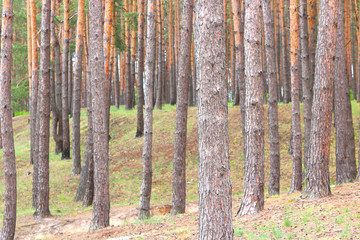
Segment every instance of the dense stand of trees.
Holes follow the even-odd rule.
[[[23,106],[30,111],[30,161],[33,165],[33,199],[34,216],[39,219],[50,216],[49,161],[50,126],[56,146],[54,150],[63,159],[72,159],[72,176],[80,175],[75,201],[82,201],[84,206],[94,205],[90,231],[109,226],[110,204],[109,172],[110,106],[114,105],[117,110],[123,104],[126,110],[137,108],[137,126],[136,137],[143,137],[143,181],[141,186],[138,218],[150,218],[152,174],[153,108],[161,109],[164,104],[176,105],[175,139],[174,143],[172,215],[184,213],[186,209],[186,157],[187,111],[189,106],[198,106],[199,162],[199,239],[233,239],[228,127],[228,102],[238,105],[242,128],[244,160],[244,191],[237,215],[241,216],[256,213],[264,209],[265,196],[264,103],[268,103],[268,116],[270,151],[270,173],[268,195],[280,194],[280,165],[278,102],[291,103],[291,131],[289,151],[293,160],[292,182],[290,192],[302,191],[301,198],[317,198],[331,195],[329,164],[333,112],[336,134],[336,184],[357,180],[359,174],[356,165],[355,136],[352,118],[351,98],[360,101],[360,49],[360,24],[357,0],[182,0],[77,0],[41,0],[41,10],[34,0],[26,0],[26,6],[16,17],[27,22],[25,34],[12,31],[21,25],[13,18],[13,0],[2,0],[2,7],[0,92],[0,145],[4,152],[5,190],[5,206],[2,239],[13,239],[16,220],[16,168],[12,124],[13,106]],[[23,70],[17,60],[21,54],[12,55],[13,38],[27,46],[27,69]],[[86,147],[82,159],[80,144],[80,125],[81,107],[86,107],[87,119]],[[24,81],[26,86],[26,97],[19,97]],[[301,128],[301,113],[304,118],[304,137]],[[71,132],[69,122],[72,116],[73,120]]]

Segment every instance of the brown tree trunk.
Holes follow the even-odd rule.
[[[280,190],[280,155],[279,142],[278,119],[277,87],[276,55],[275,50],[275,37],[274,14],[271,8],[271,0],[262,0],[262,5],[264,26],[266,54],[267,70],[267,74],[269,89],[269,102],[268,109],[269,129],[270,151],[270,168],[269,191],[268,189],[269,195],[274,195],[279,194]]]
[[[349,136],[350,132],[348,126],[348,121],[349,113],[352,118],[351,109],[351,105],[349,93],[349,85],[346,76],[345,46],[344,31],[344,6],[342,1],[339,0],[336,44],[335,73],[334,85],[335,103],[335,113],[336,141],[336,183],[339,184],[346,183],[355,180],[357,172],[356,167],[356,161],[348,149],[349,144],[354,146],[354,139]],[[353,126],[351,121],[351,127]]]
[[[241,39],[243,39],[243,37],[240,33],[241,10],[240,7],[240,0],[232,0],[232,4],[234,32],[234,39],[235,43],[234,47],[235,53],[235,66],[234,87],[235,87],[234,94],[235,94],[234,99],[234,105],[239,105],[240,99],[239,89],[240,79],[240,73],[241,69],[240,68],[241,54],[240,47],[241,43]]]
[[[307,164],[309,156],[309,146],[311,126],[311,114],[312,100],[311,87],[312,89],[311,82],[311,74],[309,54],[309,40],[308,31],[307,8],[307,0],[300,0],[300,30],[301,52],[301,74],[303,94],[303,103],[304,125],[304,133],[305,137],[304,138],[304,166],[307,170]]]
[[[262,89],[263,81],[262,83],[261,49],[260,45],[261,41],[261,2],[258,0],[245,0],[245,33],[244,37],[245,47],[245,74],[246,78],[245,125],[246,142],[245,161],[244,192],[241,205],[237,214],[240,216],[256,213],[264,209],[264,117]]]
[[[175,65],[174,58],[175,60],[174,45],[174,37],[173,16],[173,1],[169,0],[171,1],[168,1],[169,6],[168,7],[168,31],[169,39],[168,43],[169,55],[169,68],[170,66],[169,72],[170,92],[170,104],[172,105],[176,104],[176,83],[174,73],[175,69]]]
[[[300,108],[300,100],[299,77],[299,68],[298,70],[299,63],[298,59],[299,51],[299,38],[298,40],[299,32],[298,5],[297,0],[290,0],[290,40],[291,50],[290,54],[291,58],[291,93],[292,111],[291,124],[292,146],[293,168],[292,181],[291,185],[290,192],[291,193],[302,190],[302,150],[301,131]]]
[[[131,49],[130,34],[130,29],[128,21],[129,19],[127,16],[125,19],[125,46],[127,47],[126,52],[126,101],[125,108],[128,110],[132,109],[133,104],[132,103],[132,91],[131,68],[131,54],[130,47]],[[125,5],[126,13],[130,12],[129,4],[129,0],[125,0]]]
[[[308,21],[309,41],[309,50],[310,78],[310,92],[311,96],[310,98],[312,104],[313,94],[314,75],[315,71],[315,60],[316,40],[316,35],[317,31],[316,26],[316,0],[307,0],[308,10]],[[304,161],[307,161],[309,157],[309,153],[307,157],[308,158]]]
[[[78,11],[76,39],[75,60],[74,76],[73,107],[73,118],[72,141],[72,176],[80,175],[81,169],[81,164],[80,141],[80,120],[81,98],[81,90],[82,68],[83,46],[84,30],[85,12],[84,14],[85,4],[85,0],[78,0]]]
[[[196,30],[195,39],[197,52],[196,55],[196,64],[200,73],[198,81],[198,123],[199,145],[199,239],[233,239],[232,209],[229,154],[228,129],[227,86],[226,75],[226,60],[224,18],[224,8],[222,0],[200,0],[196,2]]]
[[[37,101],[38,79],[38,57],[37,42],[38,38],[37,37],[36,14],[36,9],[35,0],[30,0],[31,21],[31,25],[32,45],[31,44],[32,52],[32,66],[31,64],[32,70],[31,88],[30,111],[30,125],[31,147],[31,152],[30,161],[33,165],[35,154],[35,149],[36,141],[35,143],[36,127],[36,119]],[[32,176],[35,178],[37,176]]]
[[[190,60],[191,52],[192,29],[193,9],[194,0],[185,0],[183,3],[183,8],[180,50],[178,72],[177,100],[176,113],[175,139],[174,148],[174,157],[173,164],[174,162],[173,175],[173,194],[171,214],[174,215],[185,212],[186,192],[186,145],[187,123],[188,94],[189,88],[189,84],[191,77],[191,58]]]
[[[90,32],[89,53],[92,85],[93,117],[94,161],[94,203],[92,220],[90,228],[90,231],[92,231],[109,226],[110,203],[109,188],[108,149],[108,137],[106,117],[107,109],[103,107],[108,104],[108,100],[106,97],[106,87],[103,80],[105,75],[104,64],[104,53],[102,29],[102,25],[101,2],[98,0],[90,0],[89,4]]]
[[[291,95],[290,92],[290,83],[288,73],[288,59],[287,50],[288,48],[286,38],[286,16],[284,10],[284,0],[280,0],[280,12],[281,18],[280,16],[281,24],[281,57],[282,71],[283,91],[283,102],[286,104],[290,102]]]
[[[62,159],[70,159],[70,147],[69,126],[69,121],[68,112],[69,114],[68,105],[68,67],[69,45],[69,30],[70,32],[69,25],[69,0],[64,0],[64,23],[63,40],[63,44],[62,67],[62,111],[63,133],[63,140]]]
[[[31,109],[32,107],[32,37],[31,18],[31,13],[30,0],[26,0],[27,14],[27,47],[28,67],[28,73],[29,91],[30,111],[30,119],[32,115]],[[32,131],[32,124],[30,127],[30,138],[32,135],[31,136]],[[32,164],[32,157],[30,161]],[[1,124],[0,123],[0,128],[1,128]],[[0,147],[2,147],[2,142],[1,145]],[[0,136],[0,140],[1,142],[1,138]],[[0,134],[1,132],[1,130],[0,129]],[[32,137],[31,140],[32,142]]]
[[[157,66],[158,72],[157,76],[156,95],[156,100],[155,104],[157,109],[162,109],[162,100],[163,96],[162,85],[163,85],[162,80],[163,80],[162,75],[163,75],[162,68],[163,63],[162,61],[163,57],[162,46],[162,39],[163,41],[162,32],[162,15],[161,8],[162,2],[161,0],[157,0],[157,9],[158,35],[158,44],[157,49],[158,47],[157,62]]]
[[[1,55],[0,74],[1,78],[0,83],[1,88],[0,101],[1,108],[0,109],[1,135],[3,139],[3,154],[5,183],[5,192],[4,196],[5,202],[3,221],[3,225],[1,235],[1,239],[14,239],[16,224],[17,195],[16,164],[14,142],[12,120],[11,95],[11,78],[12,60],[13,14],[13,0],[3,0],[2,11]]]
[[[71,119],[72,115],[72,106],[73,88],[73,70],[72,55],[70,47],[72,39],[72,32],[70,28],[69,41],[69,46],[68,63],[68,115],[69,113]]]
[[[337,12],[338,0],[321,0],[320,5],[316,62],[313,103],[312,108],[312,112],[310,142],[310,155],[306,177],[306,186],[304,191],[301,196],[304,198],[317,198],[327,196],[331,194],[329,172],[329,163],[331,138],[331,129],[333,98],[333,86],[334,66],[335,46],[337,18]]]
[[[144,18],[145,12],[145,0],[139,0],[138,5],[138,60],[138,72],[137,91],[138,95],[136,96],[138,97],[137,101],[137,128],[136,137],[140,137],[143,136],[144,128],[144,118],[143,114],[144,98],[143,81],[144,63],[144,33],[145,23]]]
[[[151,196],[152,176],[152,154],[153,112],[153,92],[155,65],[155,51],[156,53],[155,42],[156,40],[155,35],[156,27],[155,18],[156,0],[148,0],[147,19],[147,35],[145,65],[145,118],[144,133],[143,156],[143,179],[140,193],[139,208],[139,219],[142,219],[150,217],[150,200]]]
[[[41,29],[40,65],[39,86],[38,98],[37,113],[38,128],[37,130],[38,138],[38,153],[36,154],[37,158],[38,173],[36,210],[34,214],[34,218],[41,219],[50,216],[49,203],[50,194],[49,183],[49,148],[50,126],[50,26],[51,4],[51,0],[42,0]]]

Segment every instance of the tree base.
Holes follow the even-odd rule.
[[[62,152],[62,157],[61,158],[62,160],[66,159],[70,159],[70,150],[66,150]]]
[[[135,138],[138,138],[143,136],[143,132],[139,130],[137,130]]]
[[[34,214],[33,213],[33,217],[37,220],[43,220],[41,219],[52,217],[52,216],[49,209],[45,209],[47,210],[36,210]]]
[[[142,220],[150,218],[150,211],[148,210],[140,209],[138,217],[139,220]]]

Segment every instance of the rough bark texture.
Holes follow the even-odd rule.
[[[31,147],[31,152],[30,161],[32,164],[34,163],[35,147],[36,123],[37,98],[38,80],[38,62],[37,37],[36,28],[37,30],[36,21],[36,9],[35,0],[30,0],[31,17],[31,21],[32,49],[32,71],[31,88],[30,111],[30,119],[31,117],[30,124]],[[33,177],[36,178],[36,176]]]
[[[76,38],[75,61],[74,75],[73,102],[73,118],[72,141],[72,176],[80,175],[81,167],[80,141],[80,119],[81,97],[81,90],[82,68],[83,46],[85,13],[84,12],[85,4],[85,0],[78,0],[78,10],[77,27]]]
[[[108,105],[108,100],[106,97],[106,91],[104,81],[105,72],[104,67],[104,51],[103,46],[102,23],[101,2],[98,0],[90,0],[89,5],[90,31],[89,54],[91,74],[92,87],[93,117],[93,137],[94,143],[93,147],[94,167],[94,203],[92,220],[90,230],[91,231],[103,228],[109,226],[110,203],[109,188],[108,149],[108,140],[106,116],[107,110],[104,106]]]
[[[50,216],[49,203],[50,194],[49,183],[49,148],[50,126],[50,14],[51,0],[42,0],[41,27],[41,36],[40,59],[40,70],[39,81],[37,115],[38,127],[37,131],[39,143],[37,156],[38,174],[36,211],[33,216],[39,219]]]
[[[174,148],[174,152],[173,185],[173,194],[171,214],[174,215],[185,212],[186,192],[186,145],[187,123],[188,94],[189,90],[189,84],[191,77],[191,49],[192,29],[193,7],[193,0],[185,0],[183,3],[183,8],[181,36],[179,61],[178,72],[177,100],[176,113],[175,139]]]
[[[141,187],[139,205],[139,219],[142,219],[150,217],[150,200],[151,196],[152,174],[152,153],[153,109],[153,98],[155,63],[155,40],[156,42],[155,35],[156,28],[155,19],[155,0],[148,0],[147,19],[147,31],[145,71],[145,119],[144,132],[143,157],[143,179]]]
[[[267,74],[269,89],[269,98],[268,111],[269,129],[270,151],[270,164],[269,195],[279,194],[280,188],[280,155],[279,142],[278,119],[277,87],[276,53],[275,52],[275,37],[274,14],[271,8],[271,0],[262,0],[263,19],[264,23],[265,43],[266,56],[267,68]]]
[[[290,84],[288,72],[288,59],[287,50],[288,48],[286,38],[286,16],[284,12],[284,0],[280,0],[280,10],[281,18],[280,16],[281,24],[281,57],[282,71],[283,91],[283,102],[285,103],[289,103],[291,98],[290,91]]]
[[[138,95],[137,96],[137,128],[136,137],[140,137],[143,136],[144,128],[144,118],[143,114],[144,100],[143,79],[144,65],[144,29],[145,23],[144,18],[145,12],[144,14],[145,6],[145,0],[139,0],[138,3],[138,14],[139,12],[138,21],[138,72],[137,91]]]
[[[157,109],[162,109],[162,105],[163,91],[162,86],[163,74],[162,69],[163,61],[162,63],[163,58],[162,45],[163,36],[162,31],[162,18],[161,5],[161,2],[163,1],[157,0],[157,8],[158,36],[158,40],[157,51],[158,49],[157,56],[157,83],[155,87],[156,87],[156,99],[155,104]]]
[[[309,156],[309,146],[311,126],[311,105],[312,107],[311,81],[309,51],[308,21],[307,18],[307,0],[300,0],[300,31],[301,53],[301,71],[303,104],[304,126],[304,166],[307,170],[307,163]]]
[[[304,198],[317,198],[331,195],[329,173],[329,163],[331,136],[331,129],[333,98],[334,61],[335,57],[335,49],[337,17],[337,10],[338,0],[320,0],[320,8],[318,34],[315,76],[311,126],[310,149],[310,155],[306,177],[306,186],[304,191],[301,196]]]
[[[232,4],[234,32],[234,41],[235,61],[235,66],[234,87],[234,93],[235,95],[233,99],[234,99],[234,105],[239,105],[240,99],[239,89],[240,77],[240,61],[242,56],[241,55],[240,49],[241,39],[243,39],[243,37],[240,33],[240,19],[241,13],[240,4],[240,0],[232,0]]]
[[[298,59],[299,51],[299,30],[298,5],[297,0],[290,0],[290,40],[291,50],[290,54],[291,62],[290,60],[291,70],[291,99],[292,103],[291,132],[292,137],[291,139],[293,163],[292,183],[291,184],[290,193],[302,190],[302,146],[301,131],[300,108],[300,98],[299,75],[299,68],[298,70],[299,63]]]
[[[230,179],[229,148],[228,139],[228,120],[227,93],[225,37],[224,20],[224,9],[222,0],[200,0],[196,2],[196,21],[195,25],[196,57],[196,62],[199,79],[197,79],[198,97],[198,123],[199,145],[199,239],[233,239],[232,210],[232,202],[231,198],[232,190]]]
[[[63,44],[62,67],[62,111],[63,133],[63,140],[62,159],[70,159],[70,147],[69,126],[69,120],[68,115],[69,111],[68,104],[68,67],[69,45],[69,30],[70,32],[69,25],[69,0],[64,0],[64,21]]]
[[[310,72],[310,86],[311,100],[313,97],[313,86],[314,82],[315,62],[315,58],[316,38],[316,0],[307,0],[308,4],[308,21],[309,41],[309,52]],[[308,159],[309,157],[309,153],[307,157]],[[312,104],[312,99],[311,102]],[[311,120],[311,115],[310,118]]]
[[[352,131],[348,131],[348,116],[351,115],[351,107],[349,110],[348,105],[351,105],[349,93],[349,85],[346,77],[345,54],[344,24],[343,12],[344,10],[343,2],[339,0],[339,2],[336,43],[335,75],[334,83],[335,105],[335,113],[336,141],[336,183],[341,184],[355,180],[357,172],[356,171],[356,159],[351,157],[351,152],[347,150],[349,145],[354,145],[353,138],[351,139],[349,135]],[[351,121],[351,128],[352,126],[352,119]]]
[[[170,91],[170,104],[173,105],[176,103],[176,83],[174,74],[175,70],[175,63],[174,58],[175,60],[174,47],[174,37],[173,16],[173,1],[168,1],[169,6],[168,7],[168,27],[169,43],[168,41],[169,48],[169,71]]]
[[[0,134],[3,139],[3,154],[5,183],[5,195],[4,193],[5,204],[3,220],[3,225],[1,235],[1,239],[8,240],[14,239],[16,224],[17,193],[16,170],[16,164],[13,132],[12,119],[11,96],[11,74],[12,64],[13,20],[13,0],[3,0],[2,12],[1,43],[0,85],[1,92],[0,97],[0,114],[1,130]]]
[[[126,17],[125,20],[125,32],[126,30],[125,37],[125,44],[127,48],[126,53],[126,94],[125,109],[129,110],[132,109],[132,93],[131,88],[132,90],[131,70],[131,56],[130,47],[131,49],[130,42],[130,30],[128,22],[128,17]],[[129,0],[125,0],[125,3],[126,13],[130,13],[129,6]]]
[[[263,105],[262,86],[261,45],[261,0],[254,1],[250,0],[245,0],[245,33],[244,37],[245,43],[245,66],[246,96],[245,107],[246,111],[245,118],[246,149],[245,154],[245,161],[244,192],[241,205],[238,214],[239,216],[257,213],[264,209],[264,114]]]

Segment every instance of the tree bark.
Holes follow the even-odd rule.
[[[286,16],[284,12],[284,0],[280,0],[280,10],[281,18],[280,16],[281,22],[281,55],[282,71],[283,91],[283,102],[286,104],[290,102],[291,95],[290,94],[290,83],[288,73],[288,59],[287,50],[288,48],[286,38]]]
[[[34,218],[41,219],[50,216],[49,203],[50,194],[49,181],[49,148],[50,126],[50,28],[51,0],[42,0],[41,35],[40,60],[40,67],[38,101],[37,112],[38,120],[38,127],[37,131],[39,143],[37,156],[38,173],[36,210],[34,214]]]
[[[228,120],[227,93],[225,36],[224,21],[224,8],[222,0],[200,0],[196,2],[195,43],[196,41],[196,62],[198,73],[198,123],[199,145],[199,239],[233,239],[232,208],[229,155],[228,132]]]
[[[189,84],[191,77],[191,51],[192,29],[193,7],[193,0],[185,0],[183,3],[183,8],[181,36],[179,61],[178,72],[177,100],[176,113],[175,139],[174,150],[174,157],[173,164],[174,162],[173,175],[173,194],[171,214],[172,215],[185,212],[186,200],[186,150],[187,118],[188,98]]]
[[[329,172],[329,163],[331,138],[331,129],[333,98],[334,60],[335,56],[335,46],[337,18],[337,12],[338,0],[320,0],[320,8],[318,34],[315,75],[313,103],[312,110],[310,146],[310,155],[306,177],[306,186],[304,191],[301,196],[303,198],[317,198],[327,196],[331,194]]]
[[[270,151],[270,164],[269,195],[274,195],[279,194],[280,190],[280,155],[278,123],[277,83],[277,77],[275,45],[275,35],[274,16],[273,12],[271,8],[271,0],[262,0],[263,19],[264,23],[265,41],[266,58],[267,66],[267,74],[269,89],[269,98],[268,111],[269,129]]]
[[[162,85],[162,79],[163,81],[162,74],[163,76],[162,67],[163,63],[162,61],[163,57],[162,46],[162,15],[161,8],[162,2],[161,0],[157,0],[157,9],[158,15],[157,13],[158,23],[158,43],[157,64],[158,72],[157,76],[156,95],[156,100],[155,104],[157,109],[162,109],[162,100],[163,96]]]
[[[137,128],[136,137],[140,137],[143,136],[144,128],[144,118],[143,114],[144,102],[143,77],[144,67],[144,33],[145,23],[144,18],[145,12],[145,0],[139,0],[138,5],[138,60],[138,72],[137,91],[138,93],[137,98],[138,96],[137,103]]]
[[[261,53],[261,2],[258,0],[254,1],[250,0],[245,0],[245,32],[244,36],[245,46],[245,74],[246,78],[245,125],[246,142],[245,161],[244,192],[241,205],[237,214],[240,216],[256,213],[264,209],[264,116],[263,103],[262,88],[263,82],[262,78]]]
[[[72,141],[72,176],[80,175],[81,170],[81,164],[80,141],[80,121],[81,99],[81,90],[82,68],[83,46],[84,30],[85,12],[84,14],[85,4],[85,0],[78,0],[78,10],[77,27],[76,38],[75,61],[74,75],[73,108],[73,118]]]
[[[125,19],[125,44],[127,48],[126,51],[126,104],[125,109],[129,110],[132,109],[132,93],[131,88],[132,90],[131,70],[131,54],[130,47],[131,49],[130,36],[130,30],[129,23],[127,22],[129,19],[127,16]],[[125,0],[125,3],[126,13],[130,13],[129,6],[129,0]]]
[[[64,0],[64,21],[63,44],[62,67],[62,111],[63,133],[63,140],[62,159],[70,159],[70,147],[69,126],[69,120],[68,115],[69,111],[68,104],[68,67],[69,45],[69,30],[70,32],[69,25],[69,0]]]
[[[155,37],[156,26],[155,19],[155,14],[156,4],[155,0],[148,0],[147,19],[147,35],[145,65],[145,118],[144,133],[143,156],[143,179],[140,193],[139,208],[139,219],[142,219],[150,217],[150,200],[151,196],[152,176],[152,154],[153,112],[153,92],[155,65],[155,54],[156,50],[155,45],[156,38]]]
[[[357,172],[356,171],[356,159],[351,157],[351,153],[348,149],[349,144],[354,146],[353,137],[351,140],[350,133],[348,126],[348,121],[349,113],[352,118],[351,109],[351,105],[349,93],[349,85],[346,76],[345,46],[344,31],[344,6],[342,1],[339,0],[336,44],[335,57],[335,77],[334,81],[335,107],[335,117],[336,139],[336,183],[339,184],[346,183],[355,180]],[[350,125],[352,126],[352,119]]]
[[[3,154],[5,183],[5,193],[4,195],[5,203],[2,232],[1,233],[1,239],[14,239],[16,224],[17,194],[16,167],[15,151],[14,144],[12,120],[11,95],[11,76],[12,62],[13,22],[13,0],[3,0],[2,11],[1,43],[0,86],[1,91],[0,98],[0,114],[1,130],[0,134],[3,140]]]
[[[299,62],[299,38],[298,40],[299,32],[298,5],[297,0],[290,0],[290,40],[291,50],[290,54],[291,60],[291,90],[292,114],[291,123],[292,139],[291,137],[292,144],[293,170],[291,187],[289,192],[291,193],[302,190],[302,144],[301,131],[300,108],[300,98],[299,75],[299,68],[298,70]]]

